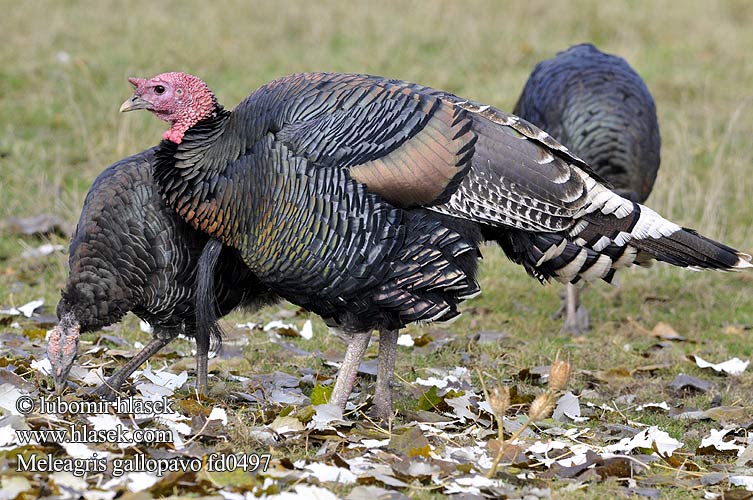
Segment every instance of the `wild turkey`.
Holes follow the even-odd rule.
[[[165,73],[149,80],[131,78],[135,94],[121,105],[121,111],[146,109],[172,124],[157,152],[155,178],[167,203],[192,225],[240,251],[247,266],[266,285],[285,298],[316,313],[354,335],[331,399],[343,407],[353,385],[356,367],[372,329],[392,333],[379,344],[386,351],[395,339],[394,330],[410,322],[443,319],[455,314],[451,286],[472,289],[472,268],[460,265],[453,278],[434,282],[436,264],[407,257],[442,253],[441,265],[449,266],[456,251],[445,252],[433,233],[452,219],[467,247],[475,246],[475,232],[498,242],[509,256],[542,281],[552,278],[565,282],[600,278],[610,281],[616,269],[655,258],[680,266],[720,269],[750,268],[749,256],[667,221],[651,210],[615,194],[600,183],[585,164],[547,134],[518,117],[423,86],[374,76],[320,73],[291,75],[262,86],[230,112],[222,108],[204,81],[183,73]],[[376,414],[391,415],[391,401],[376,401]],[[418,295],[418,286],[436,286],[435,296]],[[418,213],[404,210],[424,206]],[[436,219],[442,213],[451,219]]]
[[[207,359],[210,337],[219,342],[221,332],[216,322],[216,314],[223,315],[238,305],[253,307],[272,301],[276,297],[252,275],[239,259],[235,250],[225,247],[189,226],[163,203],[151,174],[156,152],[154,148],[114,163],[97,177],[87,195],[78,225],[70,245],[69,276],[57,308],[59,323],[51,332],[48,347],[48,356],[53,367],[53,377],[58,393],[63,389],[77,353],[80,333],[95,330],[118,321],[130,310],[153,327],[153,339],[94,392],[112,398],[133,370],[180,334],[197,338],[197,377],[199,387],[206,387]],[[196,270],[203,279],[198,280],[199,292],[195,293]],[[222,256],[215,273],[214,265],[221,252]]]
[[[612,185],[613,191],[632,201],[643,203],[650,194],[659,168],[661,140],[654,101],[645,83],[623,58],[601,52],[591,44],[580,44],[572,47],[553,58],[538,63],[528,80],[516,105],[513,113],[546,131],[581,158],[600,176]],[[588,327],[588,312],[580,305],[579,290],[574,284],[568,284],[562,308],[565,318],[563,330],[569,333],[582,334]]]

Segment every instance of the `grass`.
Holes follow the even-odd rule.
[[[118,115],[117,108],[130,92],[126,76],[149,76],[166,70],[182,70],[202,76],[230,108],[259,85],[282,74],[312,70],[363,72],[405,79],[436,87],[510,110],[535,62],[575,43],[589,40],[606,51],[624,56],[645,79],[657,102],[663,141],[662,166],[648,205],[676,221],[750,253],[753,248],[752,174],[753,69],[748,48],[753,46],[753,5],[745,1],[688,1],[679,9],[674,2],[498,2],[479,0],[468,2],[218,2],[211,5],[201,2],[1,2],[0,27],[0,219],[54,212],[74,224],[89,185],[100,171],[115,160],[155,144],[165,126],[147,114]],[[638,402],[666,399],[666,384],[680,371],[699,376],[701,372],[683,358],[691,352],[718,362],[733,356],[751,358],[753,348],[747,328],[753,325],[752,275],[693,273],[661,266],[622,273],[620,289],[596,283],[583,294],[595,328],[578,343],[559,333],[559,322],[549,318],[559,303],[558,286],[541,287],[505,259],[496,248],[487,247],[481,280],[485,293],[465,306],[468,313],[447,329],[459,339],[430,354],[401,349],[396,373],[409,382],[432,366],[452,367],[463,363],[466,355],[494,375],[507,380],[523,368],[549,363],[559,349],[568,352],[576,369],[595,371],[668,362],[671,368],[596,385],[605,399],[636,393]],[[21,250],[45,241],[0,234],[0,305],[21,304],[40,296],[53,306],[66,279],[66,255],[59,253],[34,262],[20,258]],[[649,349],[654,342],[626,319],[630,318],[649,330],[659,321],[669,322],[682,335],[694,341],[656,352]],[[246,353],[251,365],[269,369],[289,369],[285,353],[259,339]],[[723,404],[750,400],[753,384],[751,372],[720,386]],[[471,353],[465,352],[466,334],[485,329],[506,331],[511,337],[499,345],[486,345]],[[556,498],[600,498],[616,487],[608,482],[580,492],[553,492]],[[317,322],[315,340],[300,342],[304,349],[324,349],[329,343],[323,324]],[[655,418],[676,436],[705,424],[680,424],[662,415]],[[573,388],[581,391],[592,384],[586,375],[577,374]],[[120,335],[138,336],[132,319],[117,330]],[[685,400],[686,405],[708,406],[709,394]],[[427,328],[410,327],[409,333],[426,332]],[[63,238],[51,237],[52,243],[67,244]]]

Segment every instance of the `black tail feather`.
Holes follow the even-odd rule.
[[[728,246],[705,237],[691,229],[683,228],[682,230],[665,237],[656,239],[650,238],[639,240],[634,240],[630,243],[637,248],[651,254],[658,260],[682,267],[691,267],[703,269],[712,269],[729,270],[741,267],[742,262],[749,260],[749,257]],[[746,267],[743,263],[742,267]]]

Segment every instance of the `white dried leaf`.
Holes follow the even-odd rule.
[[[749,361],[744,361],[736,357],[723,362],[715,364],[707,361],[696,355],[693,356],[693,357],[698,367],[703,368],[710,368],[720,373],[726,373],[730,375],[739,375],[743,373],[749,364]]]
[[[168,388],[157,384],[149,383],[141,383],[136,385],[136,389],[140,392],[143,398],[149,400],[158,400],[166,396],[171,396],[174,394],[174,390]]]
[[[32,317],[34,310],[40,307],[44,304],[44,300],[40,298],[29,302],[21,306],[17,307],[13,307],[6,309],[0,310],[0,313],[8,315],[19,315],[21,314],[28,318]]]
[[[312,462],[304,467],[304,470],[311,472],[305,477],[312,476],[323,482],[336,482],[342,484],[354,484],[357,480],[357,476],[348,469],[317,462]]]
[[[631,438],[624,438],[615,444],[604,447],[607,452],[622,452],[627,453],[637,448],[650,449],[655,448],[661,455],[670,456],[677,449],[683,446],[683,443],[670,437],[668,433],[660,430],[655,425],[641,431]]]
[[[16,448],[18,441],[16,430],[10,425],[7,425],[0,427],[0,450],[8,450]],[[33,444],[39,444],[37,443],[30,443]]]
[[[343,419],[343,411],[338,405],[332,404],[314,405],[315,413],[312,419],[307,425],[308,430],[309,429],[321,430],[334,428],[334,426],[351,425],[351,424]]]
[[[552,418],[557,421],[562,422],[566,421],[564,417],[576,423],[583,422],[589,419],[585,417],[581,417],[581,411],[579,402],[579,398],[569,391],[568,391],[558,399],[552,415]]]
[[[389,445],[390,439],[386,439],[381,440],[373,439],[363,439],[358,443],[354,443],[355,447],[360,445],[365,447],[368,449],[382,448],[383,447]]]
[[[186,370],[177,375],[171,373],[163,369],[156,372],[152,371],[151,366],[147,364],[146,368],[142,373],[143,376],[152,382],[152,383],[171,390],[175,390],[183,386],[187,380],[188,376]]]
[[[409,462],[407,470],[404,470],[403,473],[409,476],[413,477],[424,476],[428,476],[433,475],[437,473],[441,470],[439,466],[433,463],[428,462],[421,460],[414,459]]]
[[[525,450],[532,453],[545,454],[552,450],[558,450],[566,448],[568,446],[567,443],[560,441],[555,440],[547,442],[537,441],[532,445]]]
[[[155,417],[155,420],[168,428],[172,433],[172,440],[174,448],[178,450],[183,449],[185,444],[180,435],[187,436],[192,432],[191,427],[184,422],[191,421],[189,417],[176,413],[163,413]]]
[[[614,408],[607,404],[595,404],[589,401],[585,403],[585,405],[591,408],[598,408],[602,410],[610,412],[614,412],[616,411]]]
[[[160,480],[161,478],[146,472],[132,472],[122,476],[125,478],[126,488],[132,492],[139,492],[150,488]]]
[[[670,408],[666,401],[663,401],[659,403],[647,403],[640,405],[636,407],[636,411],[642,411],[647,408],[657,408],[662,409],[668,411],[670,410]]]
[[[485,400],[478,403],[478,408],[482,410],[491,415],[495,415],[488,401],[486,400]]]
[[[338,496],[326,489],[321,487],[300,484],[295,487],[294,492],[285,492],[275,495],[264,497],[270,500],[297,500],[301,499],[314,500],[338,500]]]
[[[105,431],[125,429],[125,441],[117,443],[120,448],[125,448],[133,444],[133,435],[131,430],[116,416],[109,414],[98,414],[96,415],[88,416],[87,418],[92,425],[94,430],[100,431]]]
[[[23,495],[21,494],[31,489],[31,483],[24,476],[18,475],[11,476],[3,476],[0,480],[0,500],[12,500]]]
[[[307,340],[308,340],[312,339],[313,335],[313,326],[311,320],[306,320],[303,326],[300,331],[300,333],[301,337]]]
[[[98,385],[104,382],[105,376],[101,366],[95,369],[86,370],[86,372],[80,379],[83,384],[88,385]],[[71,375],[79,367],[75,366],[71,369]]]
[[[86,491],[88,488],[88,482],[82,477],[77,477],[69,472],[59,471],[61,472],[54,472],[51,476],[54,483],[59,486],[63,486],[77,492]]]
[[[89,489],[83,491],[82,495],[83,495],[84,500],[111,500],[119,493],[114,490],[99,490]]]
[[[719,430],[711,429],[709,436],[703,438],[700,445],[701,448],[712,447],[720,451],[725,451],[732,450],[737,451],[737,455],[740,456],[745,451],[745,447],[735,444],[734,441],[723,441],[725,436],[735,430],[732,428],[724,429]]]
[[[21,255],[23,258],[28,259],[41,257],[49,255],[56,251],[60,251],[64,250],[64,245],[54,245],[49,243],[25,250]]]
[[[467,420],[475,421],[479,418],[474,413],[469,410],[469,406],[473,406],[469,398],[474,394],[467,391],[466,393],[455,398],[447,398],[444,400],[453,410],[455,415],[463,422]]]
[[[403,334],[398,337],[398,339],[397,344],[401,346],[410,347],[414,346],[415,343],[414,343],[413,339],[410,334]]]
[[[246,431],[249,438],[253,439],[268,446],[275,446],[279,439],[279,437],[276,432],[266,427],[256,426],[258,427],[251,427]]]
[[[572,454],[562,459],[557,460],[556,463],[564,467],[571,467],[583,464],[588,460],[587,451],[591,449],[590,447],[584,444],[576,444],[569,448],[571,453]]]
[[[235,326],[240,329],[245,329],[252,330],[256,329],[261,328],[262,325],[257,323],[252,322],[248,322],[246,323],[237,323]]]
[[[415,379],[415,383],[419,385],[430,387],[435,385],[439,389],[445,388],[448,384],[448,380],[435,377],[429,377],[425,379],[420,377]]]
[[[745,466],[748,462],[753,461],[753,444],[750,444],[742,453],[737,456],[736,464],[739,468]],[[751,442],[751,439],[749,438],[748,442]]]
[[[50,376],[52,372],[51,361],[47,358],[40,360],[32,360],[31,364],[31,368],[39,372],[44,376]]]
[[[288,434],[293,434],[305,430],[304,426],[297,418],[289,416],[279,416],[267,426],[269,428],[281,435]]]
[[[20,412],[16,408],[16,403],[21,396],[25,396],[29,395],[12,384],[6,383],[0,384],[0,409],[5,410],[5,412],[14,415],[20,415]]]
[[[492,462],[492,460],[488,453],[489,450],[480,446],[468,446],[456,447],[447,445],[442,452],[442,459],[445,460],[456,463],[474,463],[483,468],[489,468]]]
[[[223,425],[227,425],[228,418],[226,411],[222,408],[214,407],[208,417],[208,421],[215,420],[220,420]]]
[[[742,486],[749,491],[753,491],[753,476],[736,475],[729,477],[729,481],[730,485],[738,486]]]
[[[278,404],[293,405],[303,405],[307,403],[308,399],[301,390],[296,388],[297,389],[273,389],[269,397],[270,400]]]
[[[469,375],[468,370],[462,367],[456,367],[456,368],[447,372],[443,370],[432,369],[428,370],[441,376],[441,378],[439,377],[431,376],[425,379],[419,377],[415,381],[416,384],[430,387],[431,386],[435,386],[439,389],[443,389],[451,385],[456,386],[460,385],[461,380],[468,381]]]
[[[293,324],[285,323],[279,320],[273,320],[266,324],[263,328],[263,332],[268,332],[275,329],[284,329],[289,330],[298,331],[297,327]]]
[[[44,299],[38,299],[29,302],[18,308],[18,309],[25,317],[30,318],[33,314],[36,309],[40,307],[44,304]]]
[[[500,480],[487,478],[482,475],[477,474],[456,478],[442,491],[447,495],[467,493],[477,495],[481,495],[481,489],[488,489],[497,487],[501,487],[505,484]]]

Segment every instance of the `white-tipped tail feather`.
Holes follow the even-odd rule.
[[[732,269],[740,270],[753,268],[753,264],[751,262],[752,256],[747,253],[737,252],[738,260]]]

